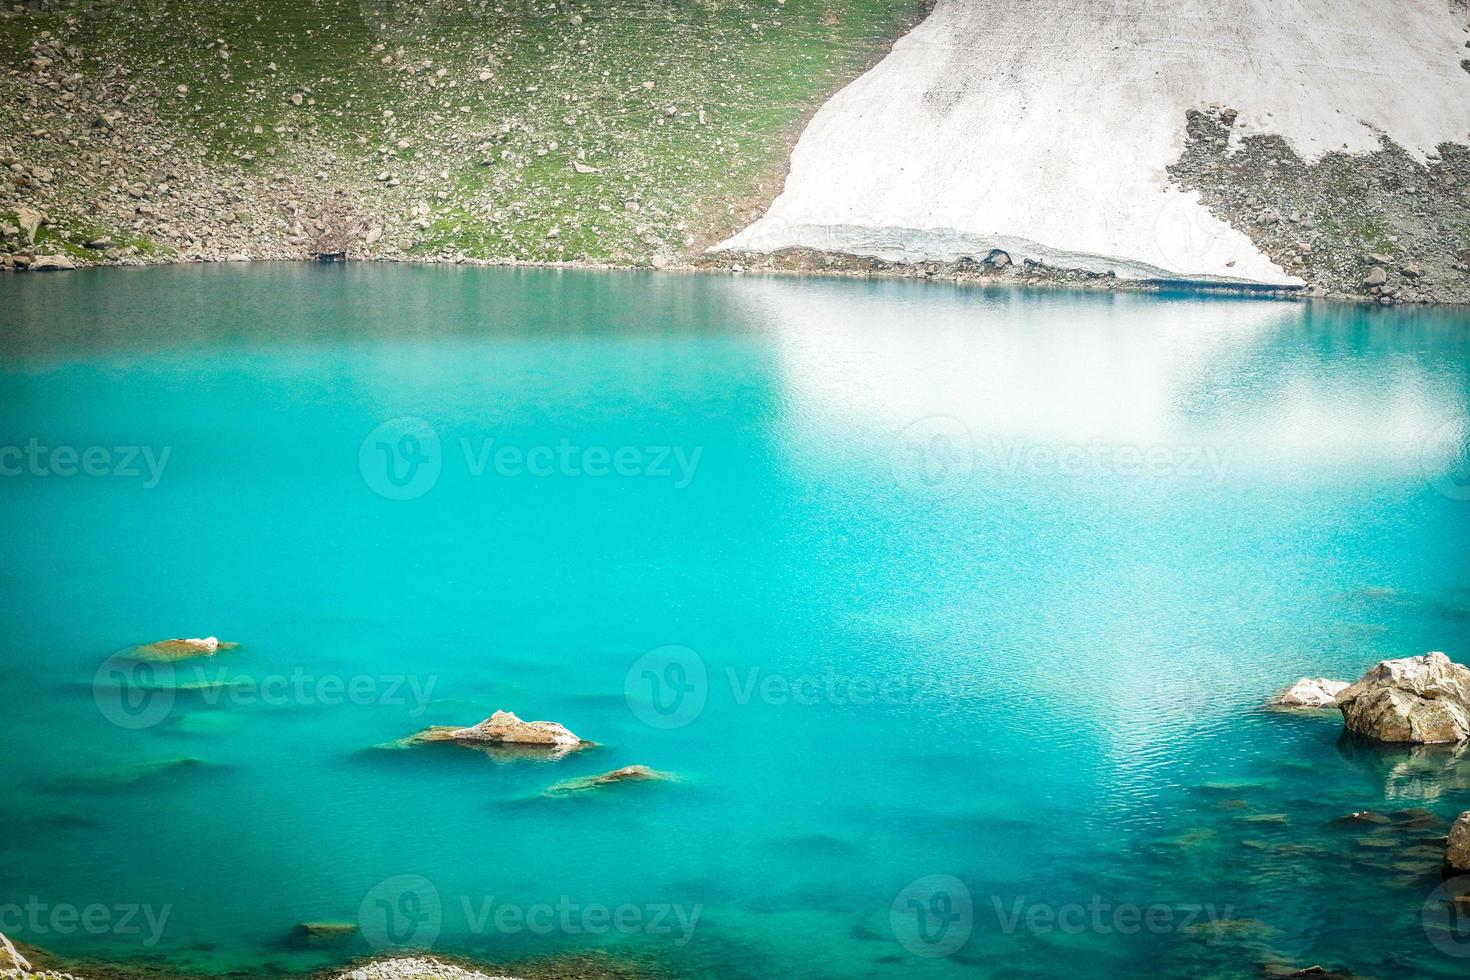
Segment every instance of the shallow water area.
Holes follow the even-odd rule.
[[[1269,695],[1301,676],[1353,679],[1379,659],[1437,650],[1470,661],[1469,313],[1172,296],[1042,293],[940,284],[580,271],[267,264],[94,271],[0,281],[0,678],[7,693],[0,770],[0,932],[57,954],[208,973],[305,973],[376,951],[422,948],[504,964],[598,949],[668,976],[1260,976],[1266,967],[1320,964],[1375,976],[1463,976],[1470,947],[1441,913],[1438,835],[1470,802],[1470,761],[1451,749],[1371,749],[1342,740],[1336,716],[1262,711]],[[382,748],[431,725],[472,725],[499,709],[560,723],[596,745],[566,754],[485,752],[448,744]],[[239,647],[167,662],[130,656],[140,643],[214,635]],[[634,765],[673,775],[547,795],[549,787]],[[304,922],[357,924],[349,936],[292,937]],[[92,928],[56,914],[97,906]]]

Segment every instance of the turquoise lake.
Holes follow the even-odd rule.
[[[1437,839],[1470,801],[1470,759],[1450,750],[1372,750],[1342,740],[1339,717],[1263,711],[1270,694],[1303,675],[1354,679],[1377,660],[1438,650],[1470,660],[1470,314],[1179,296],[1027,292],[918,283],[572,271],[271,264],[83,272],[0,281],[0,715],[0,932],[65,957],[209,974],[293,975],[407,947],[472,958],[528,974],[588,949],[644,975],[706,977],[1260,977],[1264,968],[1321,964],[1373,976],[1465,976],[1470,933],[1443,913]],[[597,746],[557,759],[493,756],[451,745],[379,748],[429,725],[470,725],[501,709],[561,723]],[[211,634],[240,645],[210,657],[148,665],[124,655],[138,643]],[[677,777],[548,797],[551,785],[635,763]],[[338,943],[290,939],[301,921],[349,921],[362,932]],[[1342,822],[1363,809],[1389,814],[1389,823]]]

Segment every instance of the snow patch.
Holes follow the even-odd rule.
[[[1241,233],[1210,214],[1195,195],[1171,186],[1165,169],[1183,152],[1186,110],[1227,105],[1239,111],[1233,137],[1278,133],[1305,159],[1331,152],[1373,153],[1384,134],[1423,162],[1441,142],[1470,141],[1470,74],[1461,68],[1468,20],[1460,0],[1409,0],[1386,8],[1351,0],[1112,0],[940,0],[933,14],[876,66],[820,109],[794,149],[787,186],[762,218],[713,250],[771,251],[803,247],[904,261],[951,260],[1001,247],[1013,257],[1128,278],[1300,285]]]

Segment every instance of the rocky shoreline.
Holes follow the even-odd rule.
[[[395,957],[367,962],[343,971],[333,971],[322,978],[333,980],[519,980],[514,977],[498,974],[489,974],[453,962],[431,957]],[[0,980],[105,980],[105,973],[93,973],[83,976],[43,969],[32,971],[27,968],[6,967],[0,958]]]

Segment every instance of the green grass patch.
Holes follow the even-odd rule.
[[[215,158],[245,168],[300,158],[306,180],[328,150],[336,175],[360,189],[381,212],[409,216],[417,222],[415,253],[454,251],[482,257],[635,262],[687,250],[736,230],[777,190],[787,151],[805,116],[831,92],[870,63],[926,10],[923,0],[615,0],[597,4],[479,0],[135,0],[75,0],[58,16],[30,15],[3,23],[0,47],[22,58],[35,31],[51,30],[86,53],[124,64],[164,121],[193,133]],[[380,173],[399,178],[399,187],[375,179]]]

